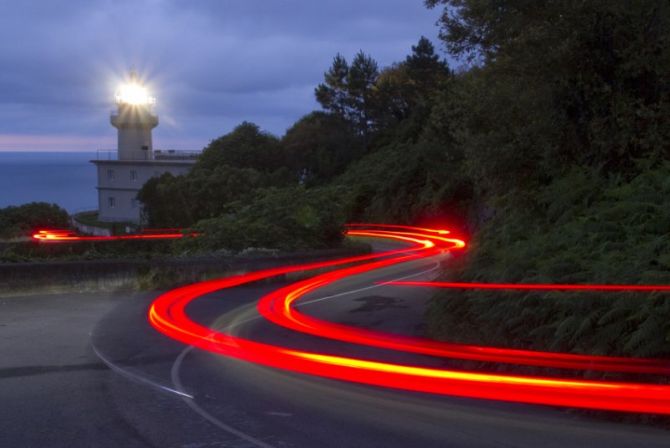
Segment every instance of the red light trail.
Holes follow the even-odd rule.
[[[146,229],[143,233],[112,236],[93,236],[79,235],[72,231],[68,230],[40,230],[32,235],[32,240],[42,243],[57,243],[80,242],[117,241],[132,240],[157,240],[178,239],[186,237],[194,237],[200,235],[196,233],[183,233],[176,229],[158,229],[154,230]]]
[[[570,369],[666,375],[670,374],[670,360],[584,355],[461,344],[442,342],[424,338],[410,337],[358,328],[325,321],[308,316],[295,309],[296,302],[306,294],[315,290],[330,282],[348,276],[347,271],[341,271],[336,279],[327,274],[293,284],[275,291],[262,298],[258,304],[258,310],[264,317],[274,323],[292,330],[318,336],[352,343],[439,357],[490,362]],[[384,285],[393,285],[398,282],[385,282]]]
[[[438,394],[529,403],[632,412],[670,414],[670,386],[641,383],[587,380],[465,371],[407,365],[310,352],[258,342],[213,330],[190,319],[186,312],[187,305],[204,294],[287,273],[325,268],[340,268],[281,288],[262,299],[258,305],[260,313],[276,323],[310,334],[379,347],[454,358],[543,366],[641,373],[668,373],[670,360],[636,359],[540,352],[452,344],[375,332],[322,321],[298,313],[292,306],[299,298],[337,280],[397,264],[428,257],[465,247],[464,241],[446,237],[443,231],[426,231],[420,228],[400,228],[379,226],[381,229],[349,230],[348,235],[382,238],[412,243],[410,248],[325,262],[275,268],[182,287],[159,296],[150,307],[149,320],[157,330],[174,339],[212,352],[267,366],[300,373],[378,386]]]
[[[522,284],[496,283],[473,283],[451,282],[428,282],[406,281],[394,281],[385,283],[390,285],[403,286],[434,287],[439,288],[462,289],[493,290],[531,290],[554,291],[590,291],[613,292],[641,292],[670,291],[670,285],[626,285],[604,284]]]

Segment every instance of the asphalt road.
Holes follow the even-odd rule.
[[[409,393],[303,376],[253,365],[189,348],[158,334],[146,321],[147,308],[157,293],[140,294],[74,294],[0,298],[0,447],[295,447],[556,447],[575,446],[608,447],[670,447],[670,431],[641,424],[624,424],[559,409]],[[410,276],[429,279],[434,273],[434,259],[345,280],[307,298],[302,311],[332,321],[405,334],[421,334],[422,313],[430,291],[386,286],[370,287],[371,282]],[[254,309],[255,300],[281,283],[267,283],[236,288],[204,297],[189,307],[189,313],[194,319],[252,339],[308,349],[387,360],[413,362],[419,358],[376,349],[358,347],[294,333],[259,319]],[[439,365],[442,361],[421,357],[421,362]]]

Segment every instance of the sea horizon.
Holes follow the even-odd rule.
[[[0,155],[0,208],[20,205],[31,202],[42,202],[55,203],[71,213],[97,208],[97,192],[96,188],[97,176],[95,166],[89,162],[97,157],[98,151],[66,150],[53,151],[49,150],[8,150],[2,149]]]

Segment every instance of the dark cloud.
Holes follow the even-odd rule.
[[[154,135],[160,146],[201,146],[243,120],[253,121],[279,135],[300,116],[317,107],[312,92],[337,52],[350,58],[361,49],[375,57],[382,66],[402,59],[422,34],[435,40],[437,11],[426,10],[422,0],[193,0],[70,0],[63,2],[48,0],[0,0],[0,123],[0,149],[8,149],[12,136],[20,136],[16,146],[25,145],[31,135],[41,145],[51,136],[61,136],[64,142],[81,140],[82,150],[98,135],[105,142],[113,132],[107,121],[114,89],[131,65],[139,70],[156,93],[161,124]]]

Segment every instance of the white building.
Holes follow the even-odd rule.
[[[108,222],[124,222],[141,223],[141,205],[136,198],[138,192],[149,179],[167,172],[177,175],[186,174],[194,164],[198,153],[194,151],[154,150],[152,142],[152,129],[158,125],[158,117],[154,111],[155,98],[151,97],[146,89],[139,81],[136,74],[132,71],[129,84],[120,88],[116,95],[117,110],[111,114],[111,124],[118,129],[118,147],[115,159],[108,153],[106,158],[98,156],[98,160],[91,161],[97,166],[98,220]]]

